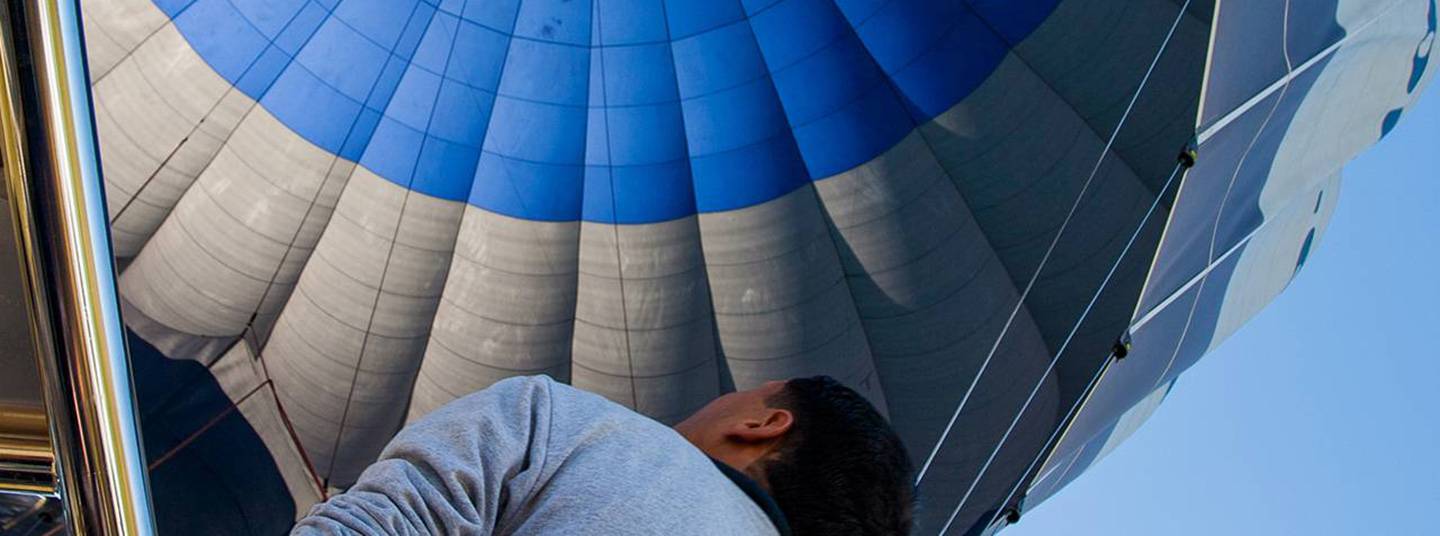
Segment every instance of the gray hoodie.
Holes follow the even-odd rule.
[[[775,535],[784,522],[765,493],[736,471],[723,471],[712,460],[670,428],[605,399],[541,377],[511,378],[446,405],[402,430],[348,491],[314,507],[291,534],[474,534],[478,535],[587,534]]]

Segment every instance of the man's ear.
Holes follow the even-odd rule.
[[[790,430],[794,423],[794,414],[787,409],[767,408],[760,418],[743,420],[735,424],[728,433],[733,439],[746,443],[762,443],[781,438]]]

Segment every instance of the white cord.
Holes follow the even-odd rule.
[[[1100,288],[1096,292],[1067,337],[1056,357],[1051,363],[1051,368],[1058,362],[1059,358],[1088,315],[1126,255],[1153,214],[1164,195],[1176,177],[1180,174],[1181,166],[1177,165],[1162,189],[1140,223],[1137,229],[1111,268]],[[1043,445],[1041,450],[1020,475],[1015,485],[1000,503],[995,515],[987,522],[987,526],[994,523],[1024,483],[1025,476],[1035,469],[1042,458],[1044,458],[1060,434],[1069,427],[1061,426],[1055,429]],[[1112,353],[1098,369],[1082,393],[1089,392],[1116,356]],[[1068,422],[1078,410],[1086,397],[1079,396],[1062,419],[1062,423]],[[1012,429],[1027,409],[1031,401],[1028,398],[1012,425]],[[992,459],[1005,443],[1004,437],[992,453]],[[1044,375],[1041,382],[1043,386]]]
[[[1002,329],[965,392],[943,431],[917,475],[915,485],[919,487],[951,432],[961,413],[967,404],[1022,307],[1074,216],[1123,126],[1132,112],[1137,101],[1179,25],[1191,0],[1186,0],[1155,56],[1093,167],[1055,236],[1050,243],[1036,269],[1028,281]]]
[[[949,528],[984,476],[1002,448],[1044,384],[1044,380],[1049,376],[1075,336],[1127,255],[1163,198],[1164,193],[1179,174],[1182,166],[1177,164],[1165,184],[1165,188],[1156,197],[1115,261],[1068,334],[1029,394],[1025,401],[975,477],[939,534],[943,535]],[[1011,497],[1006,497],[1007,504]]]

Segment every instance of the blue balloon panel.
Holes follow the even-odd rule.
[[[702,212],[731,210],[770,201],[807,183],[849,170],[885,152],[916,127],[962,101],[992,73],[1007,53],[1051,14],[1057,0],[882,1],[866,0],[507,0],[154,0],[207,63],[300,136],[395,183],[443,199],[464,200],[491,211],[531,220],[642,223],[666,221]]]

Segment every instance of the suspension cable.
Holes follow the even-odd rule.
[[[1044,458],[1052,445],[1068,427],[1063,425],[1056,427],[1032,461],[1020,476],[1015,485],[996,509],[996,513],[985,523],[986,528],[992,525],[1003,515],[1009,512],[1011,517],[1018,518],[1019,514],[1018,509],[1011,510],[1006,507],[1025,480],[1025,476],[1035,469],[1040,460]],[[1116,353],[1112,352],[1097,368],[1082,393],[1075,401],[1063,417],[1061,423],[1070,422],[1088,398],[1099,381],[1112,364],[1118,361]]]
[[[1138,100],[1175,33],[1192,0],[1186,0],[1180,8],[1174,21],[1131,98],[1070,208],[1016,302],[1006,321],[946,425],[916,477],[915,486],[919,487],[951,432],[961,413],[967,404],[1017,316],[1076,213],[1124,125],[1128,120]]]
[[[1060,356],[1086,318],[1143,229],[1150,219],[1170,186],[1181,173],[1183,169],[1193,165],[1193,152],[1187,151],[1182,153],[1181,159],[1140,222],[1135,232],[1112,266],[1104,281],[1094,294],[1062,345],[1060,351],[1051,363],[1052,368],[1057,364]],[[1056,428],[1042,446],[1041,449],[1022,473],[1014,486],[1000,503],[995,515],[987,522],[987,526],[994,523],[1024,483],[1026,475],[1031,473],[1050,450],[1060,435],[1069,426],[1063,425]],[[1099,366],[1082,393],[1089,393],[1112,363],[1125,356],[1119,351],[1111,353]],[[1062,418],[1061,423],[1071,422],[1087,396],[1079,396]],[[1029,406],[1032,400],[1028,399],[1011,425],[1012,429]],[[992,459],[1004,444],[1009,432],[1005,435],[992,453]],[[1036,391],[1032,391],[1031,398],[1038,390],[1038,384]],[[981,475],[977,475],[976,482],[983,474],[983,469]]]
[[[1020,421],[1043,385],[1046,378],[1050,375],[1108,285],[1161,202],[1165,193],[1184,167],[1185,163],[1177,163],[1161,191],[1156,197],[1119,254],[1062,343],[1000,439],[989,455],[951,515],[940,534],[944,534],[953,522],[980,482]],[[1113,352],[1107,360],[1114,357]]]

